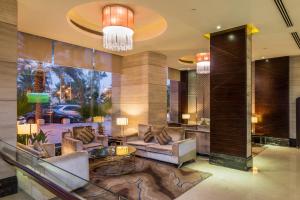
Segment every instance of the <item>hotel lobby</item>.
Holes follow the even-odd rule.
[[[63,0],[0,0],[0,186],[0,200],[54,200],[59,199],[86,200],[169,200],[218,199],[263,200],[296,200],[300,199],[300,102],[300,2],[296,0],[213,0],[209,1],[189,0],[184,2],[179,0]]]

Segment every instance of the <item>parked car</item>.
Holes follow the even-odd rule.
[[[26,118],[23,116],[19,116],[17,119],[17,125],[25,124],[26,122]]]
[[[43,115],[42,117],[45,121],[45,123],[62,123],[64,119],[70,119],[70,122],[73,123],[79,123],[84,121],[80,115],[73,115],[67,114],[58,110],[52,109],[43,109]],[[35,112],[31,112],[24,115],[25,118],[27,123],[35,123]]]
[[[80,115],[80,108],[82,108],[78,105],[72,104],[67,104],[63,105],[58,105],[53,107],[54,110],[57,110],[64,113],[71,115]]]

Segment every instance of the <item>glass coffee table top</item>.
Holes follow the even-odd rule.
[[[92,159],[101,159],[109,157],[117,157],[128,156],[135,153],[136,152],[136,148],[132,146],[111,146],[107,147],[102,147],[98,149],[93,149],[93,150],[89,152],[89,158]]]
[[[127,174],[135,170],[135,156],[136,148],[132,146],[111,146],[107,147],[103,147],[98,149],[95,149],[88,153],[90,158],[89,161],[90,170],[96,171],[99,175],[107,176],[122,175]]]

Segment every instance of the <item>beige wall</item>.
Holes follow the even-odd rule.
[[[169,80],[180,81],[180,71],[176,69],[170,68],[168,68],[168,78]]]
[[[289,90],[290,94],[290,138],[296,138],[296,98],[299,97],[300,97],[300,56],[293,56],[295,57],[290,57],[290,92]]]
[[[16,79],[17,69],[16,65],[17,43],[17,0],[1,0],[0,3],[0,95],[0,138],[16,146],[16,88]],[[7,177],[14,176],[15,172],[2,160],[0,158],[0,180]]]
[[[116,87],[120,88],[120,114],[123,116],[128,117],[129,123],[125,130],[126,134],[137,132],[137,126],[139,123],[150,124],[166,124],[167,106],[166,88],[167,74],[167,67],[165,67],[166,57],[163,55],[153,52],[144,52],[124,57],[123,59],[122,71],[119,86],[116,82]],[[114,135],[119,135],[120,133],[115,132]],[[113,119],[113,124],[115,124],[115,119]]]
[[[17,47],[17,26],[16,22],[17,14],[17,2],[14,0],[1,0],[0,3],[0,66],[1,64],[0,71],[0,121],[1,133],[0,137],[5,140],[15,144],[16,138],[16,79],[17,69],[16,65]]]

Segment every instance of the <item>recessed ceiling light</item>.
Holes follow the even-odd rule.
[[[266,59],[265,62],[269,62],[269,59]]]
[[[235,35],[234,34],[230,34],[228,37],[230,41],[234,41],[235,39]]]
[[[217,28],[215,29],[220,30],[221,28],[221,26],[219,25],[215,27]]]
[[[261,59],[265,59],[264,55],[263,57],[262,55]]]

